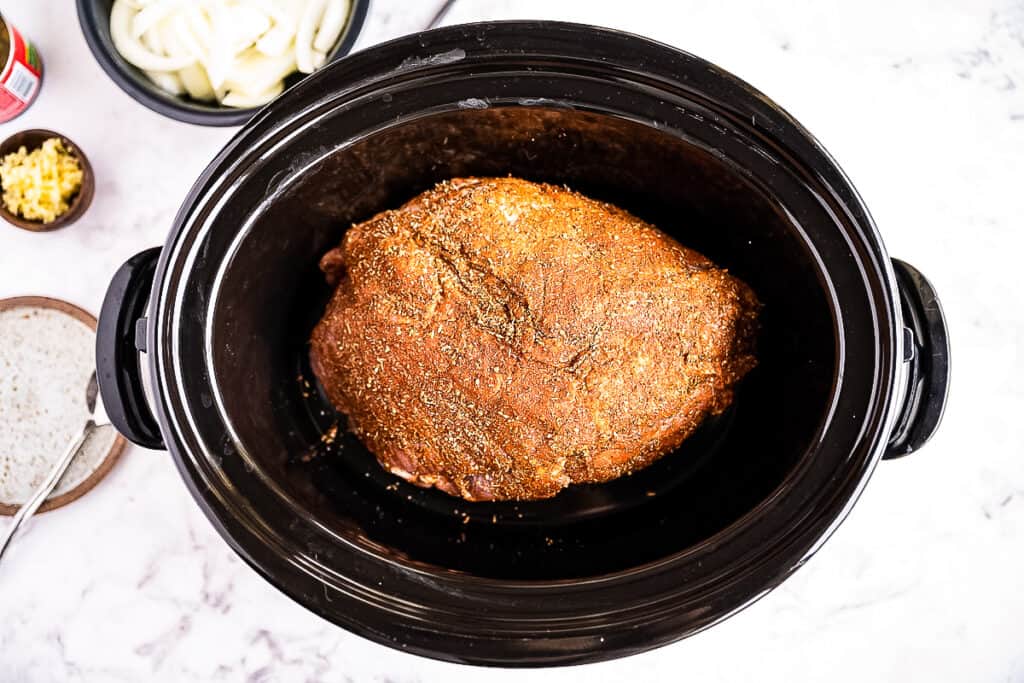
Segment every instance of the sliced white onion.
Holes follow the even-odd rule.
[[[160,22],[179,8],[182,0],[154,0],[142,8],[132,19],[132,36],[144,39],[145,34],[150,31]]]
[[[147,49],[140,40],[131,35],[131,22],[135,13],[134,9],[123,0],[115,0],[111,12],[111,37],[118,52],[128,61],[140,69],[150,71],[175,71],[195,62],[194,57],[187,55],[173,56],[175,57],[157,55]]]
[[[269,102],[283,92],[284,87],[283,82],[279,81],[272,89],[263,92],[256,95],[250,95],[235,91],[229,92],[222,97],[221,102],[227,106],[244,108],[261,106]]]
[[[155,54],[162,56],[167,56],[168,54],[163,44],[163,41],[159,31],[155,30],[151,30],[143,34],[140,38],[141,41],[145,47]]]
[[[163,90],[174,95],[181,95],[185,94],[186,90],[181,80],[176,73],[172,72],[150,71],[145,71],[146,75],[159,87]]]
[[[176,72],[186,90],[193,99],[200,101],[208,101],[216,99],[216,94],[210,83],[205,70],[197,63]]]
[[[199,101],[209,101],[217,99],[208,79],[205,70],[198,62],[179,70],[176,74],[190,97]],[[159,23],[151,33],[157,35],[167,52],[173,54],[183,54],[189,52],[179,37],[179,33],[175,25],[177,21],[173,18],[168,18]]]
[[[272,0],[249,0],[252,5],[265,13],[272,20],[272,27],[256,41],[256,49],[268,56],[280,56],[291,47],[298,23],[296,12],[281,7]]]
[[[204,63],[211,84],[215,90],[223,86],[233,65],[235,53],[232,37],[233,29],[231,22],[232,17],[226,6],[220,3],[209,3],[208,11],[208,23],[209,37],[205,44],[206,51]]]
[[[347,21],[350,5],[349,0],[329,0],[312,47],[319,52],[326,53],[332,48],[340,36]]]
[[[143,70],[159,88],[175,94],[187,94],[195,100],[219,100],[227,106],[246,107],[261,106],[283,91],[285,77],[297,71],[309,73],[322,65],[344,29],[351,7],[351,0],[114,0],[110,17],[111,34],[116,48],[126,60]]]
[[[295,40],[296,60],[299,71],[306,73],[311,73],[316,69],[313,47],[314,34],[323,16],[327,4],[327,0],[308,0],[303,10],[302,16],[299,22]]]
[[[185,21],[184,25],[200,48],[205,55],[211,48],[211,44],[217,40],[214,35],[208,10],[200,6],[188,6],[183,9],[180,15],[184,17]]]
[[[183,13],[178,13],[170,21],[173,31],[174,38],[173,42],[164,36],[165,45],[176,44],[181,53],[192,56],[193,61],[203,63],[206,58],[206,51],[196,34],[192,29],[188,17]]]
[[[292,51],[276,57],[266,56],[254,48],[237,57],[234,69],[224,85],[230,92],[240,92],[250,95],[255,95],[272,90],[275,86],[296,70],[295,56]]]
[[[227,15],[233,37],[231,43],[232,51],[237,54],[247,49],[268,32],[273,25],[273,21],[266,13],[251,5],[239,3],[227,6]]]

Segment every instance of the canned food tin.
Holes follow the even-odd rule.
[[[11,120],[23,112],[34,100],[40,88],[42,73],[42,65],[38,52],[10,23],[0,16],[0,61],[3,65],[0,75],[0,123]]]

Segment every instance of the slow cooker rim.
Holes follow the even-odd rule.
[[[899,309],[895,302],[895,296],[892,285],[893,275],[878,233],[861,201],[840,169],[812,137],[779,108],[778,113],[796,127],[796,131],[810,146],[812,151],[823,157],[832,171],[838,173],[843,188],[852,194],[853,208],[863,214],[855,220],[862,230],[867,230],[867,242],[876,250],[876,256],[883,272],[880,282],[888,289],[888,296],[882,299],[888,302],[894,329],[899,321]],[[204,509],[225,536],[231,540],[233,546],[265,576],[264,570],[250,557],[240,543],[236,543],[231,530],[219,523],[219,514],[213,508],[215,502],[227,506],[226,500],[212,491],[199,491],[194,472],[189,471],[185,458],[186,442],[185,435],[178,432],[178,422],[172,419],[163,401],[157,401],[157,411],[166,436],[175,436],[167,440],[177,464],[193,493]],[[892,362],[893,370],[886,397],[887,404],[881,412],[887,417],[873,430],[875,441],[867,451],[874,454],[864,460],[862,469],[854,474],[857,484],[847,497],[845,504],[825,530],[817,538],[788,571],[772,581],[770,585],[776,585],[790,571],[801,564],[828,536],[841,521],[855,501],[880,455],[880,448],[893,418],[891,405],[897,392],[897,382],[895,376],[900,364]],[[173,398],[167,392],[168,386],[163,376],[164,360],[161,351],[169,348],[159,331],[165,323],[161,306],[164,300],[167,273],[177,266],[179,274],[185,271],[184,264],[174,262],[171,257],[174,249],[165,249],[157,275],[159,296],[155,295],[151,304],[153,316],[149,319],[158,323],[149,327],[150,347],[154,351],[151,369],[162,398],[173,405]],[[228,161],[228,151],[241,144],[242,139],[253,136],[256,124],[245,129],[233,140],[210,166],[196,185],[183,207],[175,223],[175,229],[168,241],[168,247],[181,238],[189,212],[188,208],[198,200],[199,189],[214,177],[213,170],[232,165]],[[671,568],[678,558],[673,556],[643,567],[589,580],[572,580],[546,583],[542,585],[532,582],[530,586],[539,590],[547,588],[560,590],[569,585],[578,586],[582,584],[600,584],[607,587],[608,583],[634,576],[649,576],[659,570]],[[574,30],[595,31],[607,38],[618,40],[625,38],[631,41],[639,40],[648,44],[648,49],[669,50],[678,55],[680,51],[642,38],[608,30],[567,24],[547,25],[530,22],[508,22],[518,26],[529,26],[533,31],[542,28],[558,31]],[[738,79],[718,70],[718,74],[745,88],[766,103],[774,107],[768,100]],[[892,334],[892,360],[897,357],[900,339],[898,335]],[[259,116],[260,123],[267,121],[276,113],[273,106]],[[407,38],[374,49],[381,50],[411,40]],[[454,27],[434,33],[450,32],[466,27]],[[509,582],[498,582],[500,586],[517,585]],[[732,526],[740,525],[745,520],[750,521],[747,516]],[[492,27],[497,24],[485,24],[476,26]],[[206,500],[207,495],[213,495],[213,500]],[[698,60],[702,64],[712,67],[709,63]],[[238,521],[229,515],[228,521]],[[426,653],[436,657],[438,653]],[[268,576],[273,583],[274,577]]]

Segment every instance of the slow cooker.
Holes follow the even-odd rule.
[[[99,381],[108,415],[124,436],[144,447],[168,450],[196,501],[229,544],[269,582],[323,618],[358,634],[405,651],[451,661],[510,666],[571,664],[613,658],[656,647],[707,628],[761,597],[807,561],[846,516],[880,460],[913,453],[936,431],[945,401],[950,370],[946,325],[933,289],[915,268],[889,257],[867,209],[842,171],[810,133],[762,93],[705,60],[637,36],[588,26],[546,22],[499,22],[449,27],[394,40],[328,65],[261,111],[219,153],[188,194],[163,246],[135,255],[115,274],[103,305],[98,336]],[[703,253],[750,284],[764,304],[757,368],[741,383],[732,409],[708,422],[675,453],[639,473],[608,484],[575,487],[550,500],[525,503],[470,503],[406,484],[383,471],[325,401],[307,367],[307,338],[330,293],[316,263],[351,225],[451,177],[510,175],[560,184],[621,206]]]

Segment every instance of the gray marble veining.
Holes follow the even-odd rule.
[[[661,0],[460,0],[444,23],[503,18],[551,18],[607,25],[651,36],[712,60],[761,88],[808,126],[843,165],[869,204],[892,254],[912,261],[934,281],[949,316],[954,355],[952,395],[943,429],[920,454],[880,466],[853,514],[818,555],[780,588],[744,612],[695,638],[624,661],[531,674],[536,680],[865,681],[1024,681],[1024,434],[1022,249],[1024,245],[1024,5],[1018,0],[864,0],[860,2]],[[0,574],[0,681],[365,681],[470,683],[485,675],[498,681],[520,681],[521,672],[487,673],[418,658],[359,639],[311,615],[268,585],[231,552],[195,506],[166,454],[131,449],[98,489],[67,508],[42,515]],[[3,9],[39,46],[48,70],[39,101],[0,134],[40,125],[67,133],[87,149],[99,180],[93,207],[75,226],[52,234],[32,234],[0,226],[0,297],[28,294],[62,297],[97,312],[109,276],[128,255],[162,242],[181,198],[231,131],[174,123],[138,106],[110,82],[92,59],[64,2],[16,0]],[[376,0],[363,45],[390,38],[429,20],[434,3]]]

